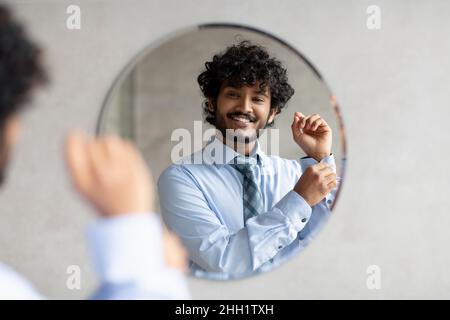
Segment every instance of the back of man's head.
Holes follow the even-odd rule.
[[[29,98],[33,87],[37,84],[43,84],[46,80],[46,75],[40,61],[40,50],[28,37],[24,31],[23,27],[16,21],[6,6],[0,5],[0,183],[2,182],[10,148],[12,147],[10,142],[11,128],[10,122],[14,119],[18,112],[26,103]]]

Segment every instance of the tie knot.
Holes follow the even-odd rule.
[[[256,165],[256,158],[250,157],[235,157],[232,162],[231,165],[233,167],[237,170],[242,174],[246,176],[250,177],[254,174],[254,170]]]
[[[232,166],[242,174],[244,175],[248,175],[252,173],[254,165],[248,163],[246,164],[232,164]]]
[[[257,163],[257,159],[256,155],[254,156],[244,156],[241,155],[234,157],[232,161],[230,162],[233,164],[243,165],[245,164],[252,165],[256,165]]]

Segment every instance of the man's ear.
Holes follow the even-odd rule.
[[[21,126],[19,118],[16,116],[11,116],[6,120],[3,130],[4,128],[4,140],[6,144],[10,147],[13,147],[17,142],[20,136],[21,130]]]
[[[211,112],[215,112],[215,106],[212,98],[208,98],[208,110]]]
[[[276,115],[280,113],[280,109],[278,107],[274,107],[270,109],[268,121],[269,124],[272,124],[276,116]]]

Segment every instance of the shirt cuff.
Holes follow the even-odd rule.
[[[303,198],[303,197],[296,192],[292,190],[285,195],[275,206],[282,211],[289,219],[292,224],[296,230],[298,232],[303,229],[306,224],[310,218],[312,212],[312,208],[309,205]]]
[[[161,224],[157,215],[148,213],[137,213],[102,219],[89,227],[87,234],[94,266],[102,282],[115,283],[131,281],[142,278],[156,270],[165,268],[162,238],[162,229]]]
[[[302,172],[306,171],[306,169],[312,165],[319,163],[318,161],[311,157],[300,158],[301,169],[302,167]],[[335,159],[333,154],[330,155],[325,157],[320,161],[320,163],[324,163],[328,165],[332,168],[335,173],[336,171],[336,166]]]

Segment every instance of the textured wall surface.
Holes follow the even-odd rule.
[[[53,83],[38,94],[32,109],[24,115],[24,134],[14,156],[8,182],[0,194],[0,260],[10,264],[31,279],[40,291],[52,298],[85,298],[96,286],[96,278],[90,266],[83,233],[85,225],[93,220],[93,212],[72,193],[64,169],[61,152],[63,137],[71,127],[80,126],[93,133],[101,106],[111,84],[128,61],[149,44],[186,27],[208,22],[238,23],[269,31],[297,48],[319,69],[341,105],[348,137],[347,176],[333,217],[318,238],[301,254],[275,271],[245,280],[224,283],[190,279],[190,285],[194,298],[226,299],[231,298],[449,298],[450,277],[448,271],[450,256],[447,245],[450,241],[450,217],[448,213],[450,183],[448,169],[450,134],[447,123],[450,113],[448,98],[450,79],[450,43],[448,39],[450,3],[446,1],[331,1],[174,1],[8,1],[45,49]],[[75,264],[82,268],[82,290],[69,291],[66,287],[66,267]],[[67,30],[66,25],[66,9],[69,4],[80,5],[82,13],[82,30]],[[374,3],[381,8],[381,30],[368,30],[366,8]],[[381,268],[381,290],[368,290],[366,268],[375,264]]]

